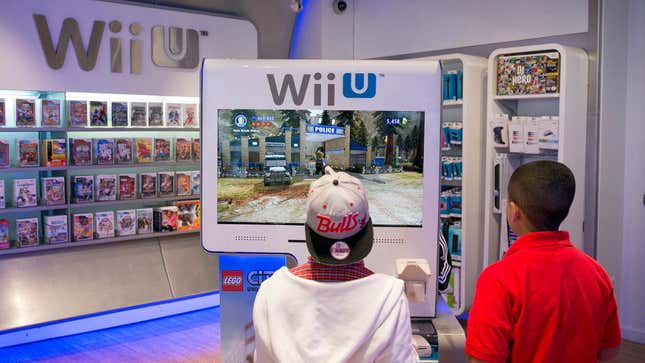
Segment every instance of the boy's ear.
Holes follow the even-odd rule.
[[[518,221],[519,220],[521,215],[521,211],[519,207],[515,202],[511,201],[509,201],[508,206],[509,204],[508,214],[508,218],[514,222]]]

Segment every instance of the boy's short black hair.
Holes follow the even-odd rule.
[[[527,163],[517,168],[509,180],[508,191],[510,200],[516,203],[536,230],[541,231],[558,230],[561,223],[567,216],[575,194],[575,179],[571,170],[565,165],[558,162],[545,160]]]

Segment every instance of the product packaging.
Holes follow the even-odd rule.
[[[537,118],[531,117],[527,117],[523,119],[523,129],[525,142],[524,153],[531,154],[540,154],[539,139],[539,122]]]
[[[524,132],[522,119],[518,117],[514,117],[508,124],[509,138],[510,144],[509,151],[513,153],[523,153],[525,148]]]
[[[105,212],[95,212],[95,221],[96,237],[100,239],[101,238],[110,238],[115,236],[114,212],[110,211]]]
[[[74,241],[82,241],[91,240],[94,238],[93,231],[93,213],[81,213],[79,214],[74,214],[72,218],[73,222],[73,231]]]
[[[68,220],[67,215],[57,215],[53,216],[44,216],[44,237],[45,243],[53,244],[58,243],[62,243],[67,242],[69,238],[68,233]]]
[[[553,150],[557,150],[559,146],[559,116],[543,116],[539,121],[539,145],[540,149]]]
[[[16,243],[18,247],[25,247],[34,246],[39,244],[39,228],[38,226],[39,222],[39,218],[25,218],[23,219],[16,219]]]
[[[65,177],[42,177],[41,180],[41,184],[42,200],[45,205],[60,205],[65,204],[66,200],[65,195]]]
[[[137,222],[136,215],[136,210],[117,210],[117,232],[119,236],[133,235],[136,234],[136,226],[137,228],[136,220]]]

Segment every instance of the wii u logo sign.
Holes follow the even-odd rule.
[[[50,68],[59,69],[63,67],[70,41],[71,42],[80,68],[85,71],[90,71],[94,69],[96,64],[107,22],[97,20],[93,22],[87,48],[83,41],[78,22],[73,18],[64,19],[55,48],[46,16],[41,14],[33,14],[34,21],[44,55]],[[157,25],[151,28],[151,56],[153,64],[162,67],[193,69],[199,65],[199,35],[196,30],[173,27],[168,27],[168,38],[164,26]],[[114,73],[123,73],[123,41],[119,35],[122,31],[123,25],[120,21],[114,20],[107,25],[111,35],[109,40],[110,54],[110,71]],[[142,26],[136,22],[132,22],[128,27],[130,37],[129,42],[130,74],[142,74],[143,47],[142,39],[138,38],[143,32]]]
[[[303,74],[298,87],[293,74],[287,74],[282,77],[282,83],[278,86],[275,74],[267,74],[267,79],[273,100],[276,105],[282,105],[288,93],[290,94],[295,105],[302,105],[308,91],[310,82],[312,83],[314,96],[314,105],[318,106],[322,105],[323,91],[323,85],[325,86],[327,99],[326,106],[335,106],[336,86],[335,80],[337,76],[333,73],[328,73],[325,80],[323,80],[322,74],[317,72],[313,74]],[[343,96],[346,98],[374,98],[376,94],[376,74],[372,73],[344,73],[342,77],[342,83]],[[314,81],[311,82],[312,77]]]

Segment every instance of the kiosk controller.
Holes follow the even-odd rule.
[[[202,244],[207,251],[217,253],[292,255],[299,262],[306,260],[305,228],[306,199],[310,184],[323,173],[325,165],[350,173],[361,180],[366,189],[374,228],[374,247],[365,262],[367,267],[377,272],[394,275],[404,280],[412,317],[413,343],[422,361],[464,361],[463,347],[465,340],[463,329],[437,294],[437,256],[441,95],[441,71],[437,61],[332,61],[308,60],[208,60],[203,61],[201,82],[202,148]]]

